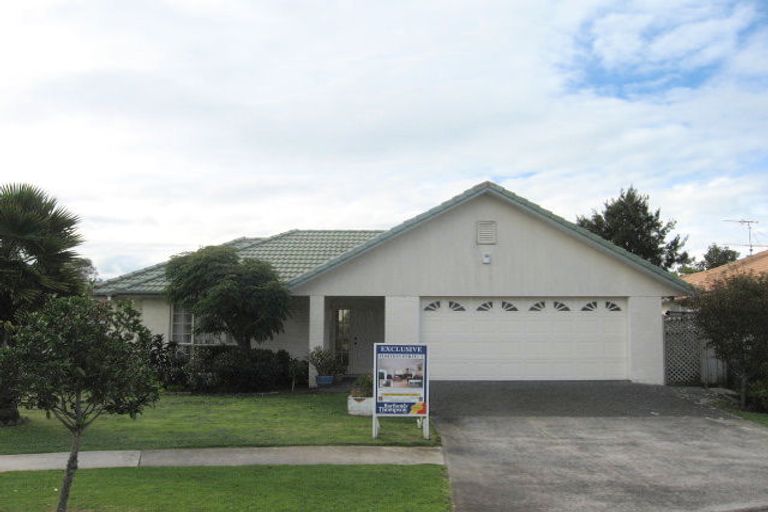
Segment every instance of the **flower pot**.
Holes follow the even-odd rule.
[[[358,397],[348,396],[347,404],[348,414],[359,416],[372,416],[375,402],[373,397]]]
[[[332,375],[319,375],[315,377],[317,385],[320,387],[323,386],[329,386],[333,384],[334,380],[334,376]]]

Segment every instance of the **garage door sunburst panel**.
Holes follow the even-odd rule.
[[[625,298],[514,297],[434,297],[422,299],[422,310],[434,302],[442,302],[439,312],[422,311],[421,340],[430,345],[432,356],[432,376],[437,380],[516,380],[625,379],[627,374],[627,348]],[[463,311],[454,311],[449,302],[465,307]],[[609,308],[608,303],[614,303],[616,308]],[[588,305],[595,305],[595,309],[584,307]]]

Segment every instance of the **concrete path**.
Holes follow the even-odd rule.
[[[641,385],[622,382],[520,383],[436,383],[432,383],[432,402],[452,484],[456,512],[581,512],[721,512],[768,510],[768,429],[732,416],[711,405],[700,390]]]
[[[219,448],[124,451],[84,451],[79,454],[79,468],[194,466],[288,465],[331,464],[335,465],[362,464],[391,464],[402,465],[425,464],[444,464],[442,450],[438,447],[391,447],[369,446],[293,446],[287,447]],[[0,455],[0,472],[14,471],[64,469],[69,454],[65,452],[40,454]]]

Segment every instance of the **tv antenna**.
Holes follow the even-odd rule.
[[[760,222],[756,220],[742,219],[727,219],[723,222],[728,222],[737,223],[741,225],[746,225],[748,232],[748,244],[745,245],[749,247],[749,251],[750,257],[753,253],[753,248],[755,245],[752,241],[752,225]],[[743,246],[746,244],[733,244]]]

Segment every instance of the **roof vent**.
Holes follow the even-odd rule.
[[[482,245],[492,245],[497,243],[497,226],[496,221],[477,221],[477,244]]]

